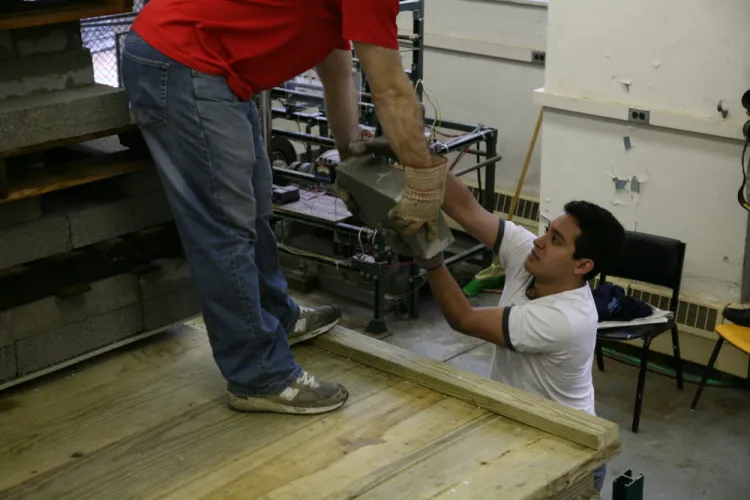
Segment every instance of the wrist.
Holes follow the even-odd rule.
[[[423,269],[428,272],[433,271],[438,269],[444,265],[444,256],[442,251],[436,255],[432,257],[427,259],[419,258],[415,258],[415,261],[419,267]]]

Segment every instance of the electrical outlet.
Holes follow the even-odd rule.
[[[546,53],[543,51],[532,51],[532,55],[531,62],[537,64],[544,65],[545,63],[546,57]]]
[[[641,109],[631,108],[629,110],[628,121],[636,122],[641,123],[646,123],[646,124],[650,123],[650,111]]]

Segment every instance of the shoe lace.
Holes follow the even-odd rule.
[[[319,384],[314,376],[304,371],[300,377],[295,381],[295,384],[285,389],[281,392],[280,397],[286,400],[291,401],[296,397],[300,390],[300,388],[293,386],[295,385],[308,387],[316,390],[319,386]]]

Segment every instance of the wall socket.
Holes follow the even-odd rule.
[[[531,55],[531,62],[535,64],[545,65],[546,57],[546,52],[542,51],[538,51],[534,50]]]
[[[628,121],[636,122],[641,123],[646,123],[646,124],[650,123],[650,111],[641,109],[633,108],[629,108]]]

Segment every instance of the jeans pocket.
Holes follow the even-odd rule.
[[[197,100],[208,101],[237,103],[239,100],[229,86],[225,77],[220,75],[213,75],[200,72],[196,70],[191,70],[194,94]]]
[[[122,54],[122,75],[123,83],[131,105],[131,109],[140,127],[151,128],[167,124],[167,89],[169,69],[169,63],[142,58],[124,50]]]

